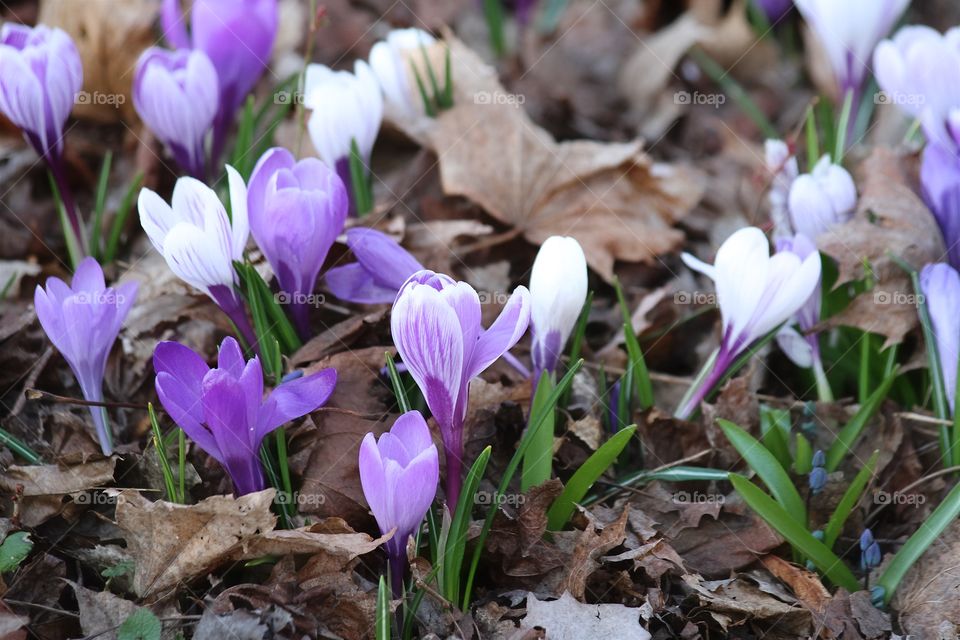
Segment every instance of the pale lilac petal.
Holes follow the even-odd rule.
[[[362,227],[355,227],[347,231],[347,244],[358,261],[385,287],[392,287],[395,293],[412,274],[422,269],[422,265],[415,258],[388,235],[373,229]]]
[[[240,259],[247,243],[249,235],[249,227],[247,197],[247,191],[242,176],[231,166],[226,164],[226,170],[228,177],[231,208],[230,228],[232,233],[231,255],[232,259]]]
[[[805,337],[800,334],[797,330],[789,326],[784,326],[778,332],[776,337],[777,343],[780,348],[795,365],[802,368],[810,368],[813,364],[813,350],[811,345]]]
[[[485,331],[481,334],[467,370],[466,378],[471,379],[477,376],[517,343],[526,331],[530,319],[531,307],[529,291],[521,285],[513,293],[496,321]]]
[[[383,534],[392,530],[391,520],[387,508],[388,497],[387,499],[388,489],[382,459],[373,434],[369,433],[364,437],[360,446],[358,467],[364,496]]]
[[[958,358],[960,358],[960,285],[960,276],[955,269],[948,265],[940,263],[925,266],[920,273],[920,287],[924,296],[934,333],[945,388],[952,410],[955,406],[955,398],[958,368]]]
[[[336,385],[337,373],[332,367],[282,384],[271,392],[260,410],[257,430],[261,437],[267,433],[288,422],[310,413],[324,405],[332,394]]]
[[[366,270],[362,264],[355,263],[329,269],[324,276],[327,286],[331,293],[339,299],[360,304],[377,304],[392,303],[396,297],[398,290],[378,284],[372,273]]]
[[[226,337],[221,345],[218,354],[218,368],[229,372],[234,378],[239,379],[243,373],[246,362],[239,344],[233,337]]]
[[[238,494],[242,494],[263,489],[265,485],[260,466],[257,449],[251,445],[251,433],[256,427],[248,421],[247,398],[243,385],[226,371],[215,369],[206,374],[202,387],[202,401],[205,421],[218,446],[223,458],[223,464],[233,480]]]

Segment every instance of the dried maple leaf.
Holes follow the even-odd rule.
[[[444,193],[465,196],[484,207],[490,215],[514,228],[535,245],[552,235],[573,235],[584,248],[588,263],[606,280],[612,281],[614,260],[647,261],[676,248],[683,240],[683,233],[673,227],[699,200],[703,190],[696,172],[681,167],[654,163],[642,150],[642,142],[607,143],[585,140],[559,142],[532,121],[519,104],[523,100],[508,93],[497,80],[496,72],[460,41],[448,36],[455,90],[454,107],[435,118],[405,118],[397,114],[387,113],[399,128],[437,153]]]
[[[539,600],[532,594],[528,594],[526,605],[527,613],[522,622],[525,628],[539,627],[545,629],[550,640],[579,640],[583,638],[603,638],[607,640],[647,640],[652,636],[640,624],[640,609],[628,607],[622,604],[586,604],[579,602],[568,592],[564,592],[560,599],[548,602]]]

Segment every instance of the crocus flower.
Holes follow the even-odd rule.
[[[852,177],[841,165],[833,164],[828,154],[824,155],[817,163],[809,174],[802,174],[793,181],[790,187],[788,202],[790,217],[794,230],[815,241],[820,235],[833,226],[846,222],[853,216],[857,200],[856,188]]]
[[[785,17],[793,5],[793,0],[752,0],[753,4],[763,13],[769,23],[775,24]]]
[[[45,289],[37,285],[34,300],[36,313],[41,325],[49,338],[67,361],[77,379],[84,397],[89,402],[103,402],[102,385],[107,359],[121,327],[135,300],[137,292],[137,283],[131,281],[115,289],[106,287],[102,269],[95,259],[88,257],[81,261],[76,270],[70,285],[55,277],[48,278]],[[103,454],[108,455],[112,452],[112,440],[103,406],[89,406]]]
[[[934,216],[941,231],[947,251],[948,262],[956,268],[960,268],[960,152],[956,149],[930,141],[923,150],[920,175],[923,198]]]
[[[496,321],[485,331],[481,324],[481,308],[478,294],[468,283],[455,281],[448,276],[423,269],[411,276],[399,291],[392,310],[391,331],[397,349],[405,365],[418,385],[440,429],[446,457],[446,496],[452,511],[459,500],[463,449],[463,430],[467,409],[469,383],[516,343],[527,329],[530,316],[530,297],[526,287],[519,286],[510,297]]]
[[[407,568],[406,544],[409,537],[416,532],[435,496],[439,477],[439,464],[437,448],[432,441],[429,429],[422,415],[417,411],[409,411],[398,418],[389,431],[376,440],[373,433],[367,433],[361,444],[359,454],[359,471],[363,493],[383,535],[395,532],[386,545],[390,566],[394,594],[398,596],[402,593],[402,584]]]
[[[900,29],[892,39],[881,42],[874,52],[874,71],[885,101],[894,104],[921,121],[928,140],[937,144],[956,149],[960,138],[960,28],[953,28],[942,35],[928,26],[907,26]]]
[[[217,369],[208,367],[203,358],[182,344],[170,341],[159,342],[154,352],[155,384],[161,404],[170,416],[198,446],[222,465],[231,477],[237,496],[265,489],[265,481],[258,454],[263,438],[281,425],[307,414],[324,405],[336,386],[336,370],[330,368],[281,384],[264,397],[262,368],[257,357],[245,362],[239,344],[231,337],[227,337],[220,346]]]
[[[862,533],[859,540],[859,544],[861,553],[860,564],[861,570],[867,572],[871,569],[879,566],[881,559],[881,553],[879,545],[875,540],[871,530],[867,527]]]
[[[325,276],[327,285],[332,293],[340,299],[361,304],[393,303],[400,288],[413,273],[424,268],[415,258],[388,235],[373,229],[362,227],[354,227],[346,231],[346,242],[358,262],[330,269]]]
[[[805,368],[813,367],[821,385],[821,374],[825,378],[820,357],[818,334],[811,331],[820,320],[821,302],[821,284],[818,280],[816,288],[809,298],[796,313],[795,318],[802,334],[797,332],[792,326],[785,325],[777,335],[777,341],[783,351],[797,366]],[[798,233],[793,237],[779,239],[776,244],[777,252],[793,252],[801,261],[818,254],[815,244],[805,235]]]
[[[278,27],[277,0],[195,0],[191,3],[189,35],[179,0],[163,0],[161,18],[164,35],[173,46],[179,49],[198,49],[207,54],[216,70],[219,90],[219,103],[214,128],[212,160],[216,161],[220,154],[227,133],[237,111],[267,67]]]
[[[317,277],[331,247],[344,226],[348,209],[348,199],[344,184],[334,171],[315,158],[307,158],[297,162],[288,149],[272,148],[260,158],[250,178],[247,199],[251,232],[275,272],[284,298],[292,304],[293,317],[301,334],[306,337],[309,331],[307,297],[312,294]]]
[[[233,265],[234,260],[243,260],[243,251],[249,235],[247,204],[247,191],[242,179],[233,167],[227,166],[232,217],[228,217],[224,207],[213,190],[201,182],[191,177],[182,177],[176,182],[169,206],[156,192],[145,188],[140,191],[138,206],[141,224],[151,243],[164,257],[171,270],[184,281],[209,295],[233,321],[237,328],[251,344],[255,344],[255,337],[244,312],[243,302],[234,287],[238,282]]]
[[[137,63],[133,84],[133,103],[140,117],[150,129],[168,148],[180,167],[195,178],[202,179],[206,176],[206,139],[216,115],[219,101],[217,86],[217,73],[207,55],[201,50],[185,50],[171,51],[152,46],[142,53]]]
[[[847,94],[853,92],[852,113],[857,113],[860,96],[875,46],[890,30],[909,4],[908,0],[795,0],[795,4],[824,49],[832,68],[837,89],[836,97],[841,103]]]
[[[827,481],[827,473],[825,467],[826,460],[824,452],[818,449],[813,456],[812,461],[812,468],[808,478],[808,485],[812,495],[816,495],[820,493],[826,485]]]
[[[960,358],[960,284],[960,274],[948,264],[938,263],[924,266],[920,274],[920,288],[925,300],[932,326],[944,387],[952,411],[955,407],[955,398],[958,367],[958,358]]]
[[[539,378],[542,371],[554,372],[565,345],[577,322],[587,295],[587,267],[584,253],[577,240],[571,237],[552,236],[543,243],[533,264],[530,281],[532,354],[535,381]]]
[[[432,35],[418,28],[394,29],[388,34],[386,39],[375,44],[371,49],[369,57],[369,65],[381,86],[387,105],[403,114],[412,115],[418,113],[422,106],[422,99],[418,90],[411,66],[413,62],[412,57],[421,56],[420,49],[432,46],[436,41]]]
[[[775,232],[778,236],[792,235],[792,224],[790,220],[788,205],[788,198],[792,184],[799,174],[797,161],[789,147],[783,140],[769,139],[765,141],[765,165],[770,177],[770,185],[768,196],[771,211],[770,215],[774,226]]]
[[[722,318],[722,330],[720,347],[712,363],[712,369],[703,382],[677,410],[677,416],[685,419],[695,411],[702,399],[723,376],[730,365],[755,342],[780,325],[800,310],[815,290],[820,280],[820,258],[817,252],[803,259],[793,252],[780,252],[770,257],[768,241],[760,229],[748,226],[732,234],[719,248],[714,265],[709,265],[686,253],[682,257],[687,266],[708,276],[714,281]]]
[[[74,235],[82,248],[86,247],[86,235],[66,179],[62,158],[64,126],[83,83],[83,70],[78,50],[69,35],[61,29],[39,25],[33,28],[8,22],[0,26],[0,112],[22,131],[25,138],[48,165],[61,197]]]
[[[311,64],[307,67],[304,84],[304,105],[312,111],[308,123],[308,129],[315,148],[321,159],[329,166],[335,169],[347,186],[351,184],[349,165],[352,141],[356,142],[359,155],[364,167],[368,167],[373,146],[381,124],[383,109],[383,97],[376,77],[368,64],[359,59],[355,64],[353,73],[346,71],[335,71],[321,64]]]

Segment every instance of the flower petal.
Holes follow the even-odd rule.
[[[273,389],[260,410],[257,430],[261,437],[287,422],[308,414],[325,404],[335,389],[338,373],[332,368],[327,368],[310,375],[286,382]]]
[[[468,380],[477,376],[507,351],[514,346],[526,331],[530,319],[531,307],[529,291],[524,286],[519,286],[510,297],[501,313],[493,324],[484,332],[480,336],[468,367],[466,376]]]

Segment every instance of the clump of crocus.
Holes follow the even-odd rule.
[[[376,77],[366,62],[357,60],[353,71],[335,71],[321,64],[312,64],[307,67],[304,83],[304,105],[312,111],[308,123],[308,130],[314,146],[320,158],[338,173],[345,185],[352,185],[355,191],[358,187],[351,179],[350,162],[352,145],[355,143],[364,174],[363,179],[367,179],[371,152],[381,124],[383,109],[383,97]],[[351,192],[356,200],[357,193]]]
[[[960,357],[960,283],[960,274],[949,264],[938,263],[925,266],[921,271],[919,279],[920,288],[925,300],[933,330],[944,389],[951,409],[955,409],[955,399],[958,370],[958,357]]]
[[[422,98],[416,82],[415,69],[419,68],[416,64],[416,60],[427,54],[425,49],[437,42],[432,35],[418,28],[394,29],[388,34],[386,39],[375,44],[371,49],[369,57],[369,64],[381,87],[388,107],[406,115],[413,115],[422,111]],[[430,86],[426,78],[421,78],[425,90]],[[437,78],[442,77],[434,71]]]
[[[203,180],[207,173],[207,153],[206,142],[218,109],[217,73],[207,55],[201,50],[185,50],[171,51],[152,46],[142,53],[137,63],[133,84],[133,103],[140,117],[150,129],[168,148],[179,166],[189,174]]]
[[[852,113],[856,115],[860,103],[864,82],[869,72],[869,65],[875,46],[890,30],[909,4],[909,0],[845,0],[841,2],[834,0],[794,0],[798,9],[824,49],[832,69],[836,88],[835,101],[842,103],[848,94],[852,95]]]
[[[554,373],[565,345],[577,322],[587,295],[587,267],[584,253],[577,240],[571,237],[553,236],[545,241],[538,252],[532,268],[530,282],[532,356],[534,380],[538,380],[542,372]]]
[[[819,254],[815,253],[803,259],[793,252],[780,252],[770,256],[768,240],[760,229],[748,226],[732,234],[719,248],[714,265],[709,265],[688,254],[683,254],[683,260],[689,267],[706,275],[714,281],[722,319],[722,330],[720,348],[708,364],[710,370],[696,388],[691,389],[676,411],[676,417],[687,419],[697,410],[701,401],[725,375],[738,357],[757,341],[779,326],[798,311],[815,291],[820,279],[821,267]]]
[[[812,468],[808,476],[808,484],[811,495],[816,495],[820,493],[826,485],[827,481],[827,473],[825,468],[826,460],[824,452],[818,449],[814,454],[812,458]]]
[[[402,284],[414,273],[424,268],[420,263],[387,234],[370,228],[354,227],[346,231],[346,242],[358,262],[332,268],[326,272],[325,279],[328,287],[335,296],[346,301],[363,304],[393,303]]]
[[[866,528],[862,533],[859,540],[860,554],[860,566],[861,570],[868,573],[872,569],[880,565],[881,559],[881,550],[870,529]]]
[[[432,413],[440,428],[446,459],[446,496],[452,512],[459,498],[463,460],[463,428],[467,411],[469,383],[516,343],[527,329],[530,316],[530,295],[525,287],[519,286],[510,297],[496,321],[485,331],[482,326],[479,294],[467,283],[456,281],[446,275],[423,270],[410,277],[400,290],[392,310],[391,331],[396,347],[406,367],[420,388]]]
[[[374,433],[368,433],[361,443],[359,455],[359,469],[362,488],[366,499],[381,531],[385,535],[393,531],[393,536],[386,544],[394,595],[398,597],[402,594],[402,585],[407,569],[406,547],[408,538],[415,533],[432,503],[436,493],[439,476],[439,464],[437,448],[432,441],[429,428],[419,411],[409,411],[398,418],[390,430],[375,440]]]
[[[69,286],[60,279],[52,277],[47,280],[45,288],[37,286],[34,299],[37,316],[46,334],[67,361],[77,379],[84,397],[88,402],[103,402],[102,385],[108,356],[121,327],[135,300],[137,292],[137,282],[126,283],[115,289],[106,287],[102,269],[95,259],[87,257],[80,262]],[[112,440],[104,408],[100,406],[89,406],[103,454],[109,455],[112,451]]]
[[[243,253],[249,234],[247,203],[247,191],[242,179],[233,167],[227,166],[232,217],[228,217],[226,210],[213,190],[201,182],[191,177],[182,177],[176,182],[170,205],[151,189],[141,189],[138,205],[141,224],[152,244],[164,257],[171,270],[184,281],[209,295],[230,318],[249,344],[257,342],[246,316],[242,300],[235,287],[239,282],[232,262],[243,259]]]
[[[83,71],[79,54],[70,36],[62,30],[41,25],[32,28],[8,22],[0,26],[0,112],[15,125],[22,129],[24,137],[45,161],[56,184],[70,225],[70,231],[78,243],[78,248],[86,254],[87,240],[82,221],[67,183],[63,158],[63,146],[64,126],[83,83]]]
[[[790,219],[794,231],[802,234],[815,241],[822,234],[834,226],[846,222],[853,216],[857,201],[857,192],[852,176],[842,166],[833,163],[829,155],[824,155],[817,163],[810,173],[799,175],[791,184],[788,199]]]
[[[347,216],[348,200],[345,186],[335,172],[315,158],[307,158],[297,162],[288,149],[272,148],[261,157],[251,175],[247,195],[250,229],[256,241],[275,272],[283,296],[279,299],[290,302],[293,318],[302,337],[309,335],[308,311],[316,280],[329,251],[343,227]]]
[[[258,357],[245,361],[239,345],[235,339],[227,337],[220,346],[217,368],[209,368],[203,358],[184,345],[170,341],[159,342],[154,353],[155,385],[161,403],[168,414],[200,448],[220,463],[231,477],[237,496],[266,489],[265,480],[259,457],[260,444],[266,435],[286,423],[309,413],[324,405],[334,389],[337,377],[335,369],[330,368],[280,384],[265,397],[262,369]]]
[[[267,68],[278,26],[277,0],[192,0],[189,19],[190,33],[181,11],[181,0],[163,0],[161,18],[164,35],[176,49],[194,49],[202,51],[208,56],[216,71],[219,95],[217,114],[214,121],[211,160],[215,164],[223,149],[227,134],[239,107]]]

